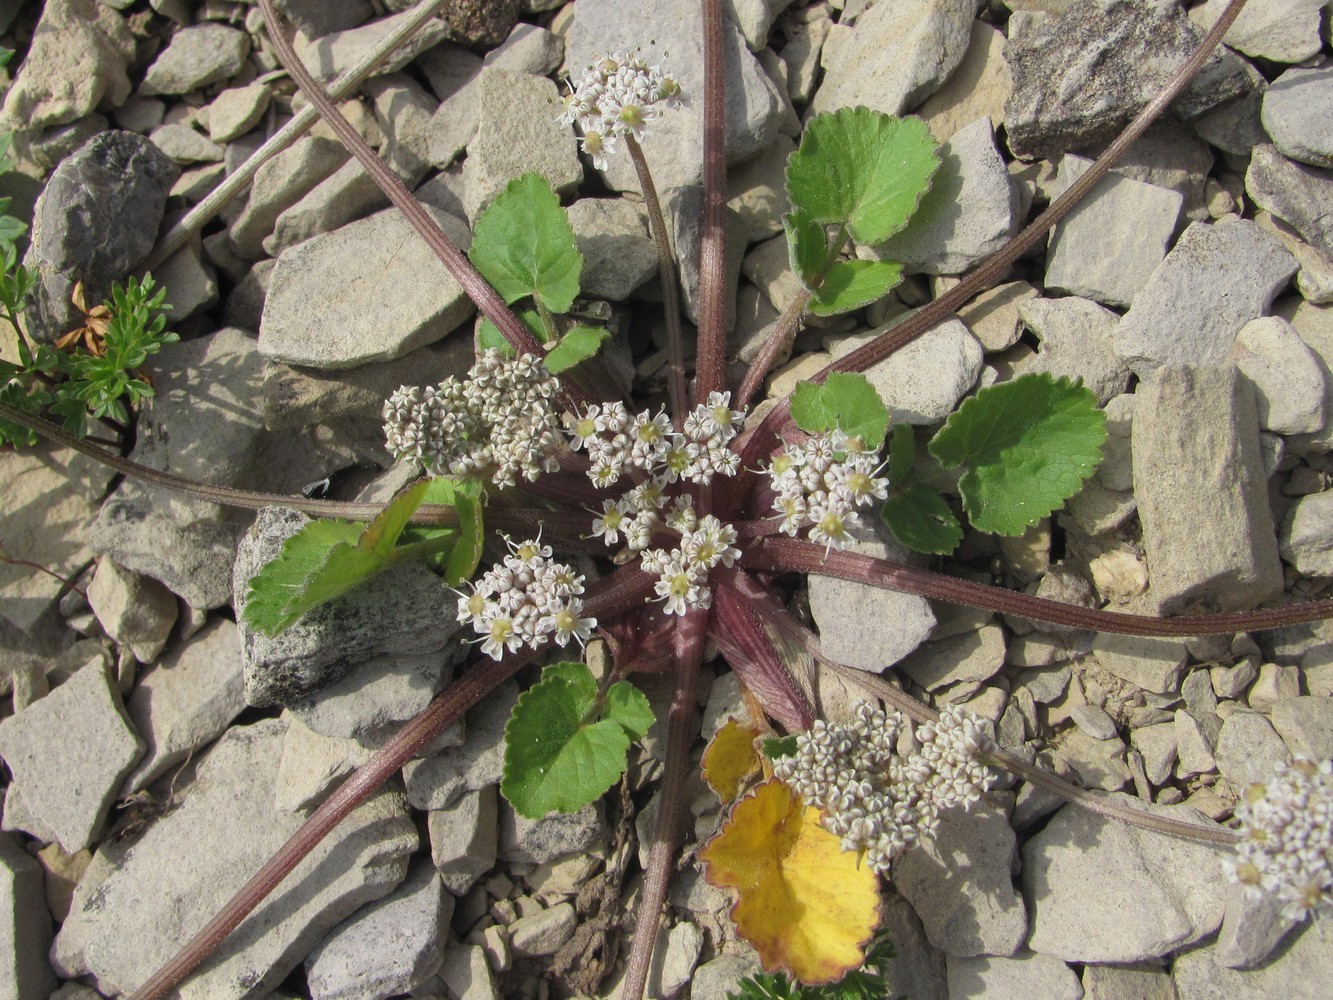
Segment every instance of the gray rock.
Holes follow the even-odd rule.
[[[427,823],[433,862],[445,886],[453,893],[460,896],[468,892],[479,878],[495,866],[498,837],[497,785],[488,785],[475,791],[466,792],[449,806],[428,811]]]
[[[1328,168],[1333,166],[1333,65],[1320,68],[1290,68],[1268,87],[1262,103],[1262,122],[1273,142],[1284,155],[1312,166]]]
[[[249,36],[242,31],[218,23],[204,22],[177,30],[166,47],[148,68],[139,90],[144,96],[184,94],[233,77],[240,72],[250,49]]]
[[[455,642],[440,653],[425,655],[394,655],[376,656],[356,666],[347,676],[307,697],[293,702],[288,706],[296,718],[316,732],[329,737],[358,739],[369,736],[389,725],[410,719],[419,714],[452,677],[454,666],[466,656],[467,646]]]
[[[1326,304],[1333,301],[1333,257],[1311,246],[1290,226],[1267,211],[1260,210],[1255,213],[1256,223],[1277,237],[1297,261],[1300,266],[1296,279],[1296,289],[1305,301],[1316,304]]]
[[[1094,739],[1106,741],[1115,738],[1117,731],[1117,726],[1114,719],[1104,710],[1092,705],[1077,705],[1071,711],[1071,719],[1083,732]]]
[[[1191,223],[1139,293],[1121,321],[1116,337],[1116,351],[1141,379],[1165,364],[1203,365],[1223,361],[1244,324],[1265,314],[1271,302],[1298,268],[1295,261],[1279,241],[1248,220],[1233,220],[1215,224]]]
[[[1002,284],[981,293],[959,310],[958,315],[987,352],[1003,351],[1016,344],[1024,328],[1018,308],[1020,303],[1038,297],[1038,291],[1026,281],[1016,281]]]
[[[1326,209],[1333,197],[1333,178],[1328,171],[1297,163],[1281,155],[1276,146],[1263,144],[1254,147],[1246,177],[1246,192],[1254,202],[1291,226],[1314,248],[1327,255],[1333,255],[1333,214]]]
[[[1152,127],[1129,148],[1113,169],[1116,175],[1178,193],[1183,199],[1183,218],[1190,221],[1202,221],[1211,217],[1208,211],[1207,181],[1213,170],[1214,156],[1208,144],[1197,135],[1194,128],[1167,116]],[[1092,156],[1099,147],[1093,147],[1084,154]]]
[[[26,316],[33,336],[48,343],[76,325],[80,314],[70,301],[75,284],[83,281],[87,303],[99,303],[109,296],[113,283],[141,264],[153,247],[165,207],[167,194],[178,173],[171,161],[144,137],[129,132],[111,131],[96,136],[60,164],[39,197],[34,210],[31,242],[23,263],[38,272],[38,285]]]
[[[165,657],[140,675],[125,705],[131,723],[147,744],[147,752],[125,781],[119,797],[131,795],[219,736],[245,707],[239,641],[235,623],[219,617],[190,639],[170,649]]]
[[[501,996],[498,990],[484,950],[480,946],[459,944],[446,948],[444,959],[439,972],[439,978],[453,995],[466,1000],[500,1000]]]
[[[664,113],[642,145],[660,195],[665,199],[667,190],[699,182],[702,175],[702,147],[698,140],[702,120],[703,68],[697,30],[697,9],[685,0],[582,0],[566,40],[566,64],[577,73],[602,53],[638,49],[648,63],[659,65],[681,85],[685,107]],[[761,150],[778,130],[784,108],[780,95],[734,25],[725,19],[722,26],[726,80],[725,146],[729,163],[744,162]],[[628,155],[617,152],[603,173],[609,187],[620,192],[641,190]]]
[[[259,350],[267,359],[324,370],[339,370],[398,357],[438,340],[457,327],[472,311],[471,301],[397,209],[389,209],[292,247],[283,253],[272,276],[260,331]],[[466,249],[471,235],[460,220],[428,205],[426,210],[458,247]]]
[[[401,564],[379,574],[372,586],[362,587],[310,611],[282,634],[270,638],[241,626],[241,644],[247,703],[258,707],[290,703],[339,680],[358,665],[380,654],[434,654],[442,651],[459,627],[439,611],[451,598],[442,580],[421,564]],[[291,508],[271,507],[260,511],[254,525],[242,541],[236,560],[234,580],[238,621],[244,613],[247,581],[282,549],[283,544],[310,519]]]
[[[257,124],[269,106],[272,92],[268,86],[260,83],[253,83],[248,85],[223,90],[207,107],[207,125],[210,138],[217,143],[229,142],[247,133]]]
[[[143,754],[144,746],[129,724],[116,684],[99,657],[73,674],[65,683],[20,712],[0,723],[0,753],[13,776],[13,786],[21,789],[25,810],[71,854],[96,841],[123,780]]]
[[[1276,959],[1256,968],[1240,971],[1225,967],[1224,959],[1231,959],[1233,955],[1223,950],[1222,942],[1178,954],[1171,965],[1177,1000],[1212,1000],[1217,997],[1226,997],[1230,1000],[1269,1000],[1274,997],[1317,996],[1333,960],[1333,938],[1321,934],[1318,926],[1308,923],[1298,929]]]
[[[667,225],[673,230],[670,239],[676,253],[676,269],[681,289],[685,316],[697,325],[699,321],[700,260],[699,255],[702,234],[703,194],[701,185],[690,185],[672,190],[665,211]],[[730,331],[735,325],[737,291],[745,253],[743,223],[739,215],[730,209],[724,212],[726,230],[726,255],[723,267],[724,330]]]
[[[1246,5],[1222,39],[1226,45],[1250,56],[1282,63],[1298,63],[1318,53],[1320,46],[1319,26],[1321,10],[1324,0],[1266,0]],[[1212,28],[1227,5],[1225,0],[1209,0],[1190,11],[1191,19],[1205,29]]]
[[[1217,856],[1215,848],[1142,829],[1066,805],[1024,845],[1021,881],[1025,898],[1032,901],[1030,949],[1068,961],[1122,963],[1151,959],[1200,940],[1214,932],[1221,922],[1226,884],[1216,874]],[[1203,822],[1192,809],[1174,810],[1140,804],[1120,794],[1116,799],[1155,813]],[[1132,921],[1123,918],[1129,911],[1137,915]]]
[[[497,856],[504,861],[539,864],[567,855],[585,851],[606,837],[606,819],[600,802],[594,802],[571,814],[553,813],[542,819],[532,820],[518,814],[505,802],[499,810],[499,830]]]
[[[1011,957],[990,956],[976,957],[948,957],[949,997],[1041,997],[1047,1000],[1081,1000],[1086,994],[1075,971],[1056,957],[1024,950]]]
[[[274,230],[278,218],[348,160],[348,153],[336,140],[320,136],[304,136],[260,166],[256,173],[245,208],[232,223],[229,231],[232,248],[242,260],[257,261],[264,253],[263,242]]]
[[[1282,573],[1268,502],[1253,394],[1234,368],[1168,365],[1139,387],[1133,429],[1134,482],[1154,600],[1163,614],[1201,607],[1216,611],[1250,607],[1282,591]],[[1210,539],[1207,546],[1197,545],[1202,537]]]
[[[1052,753],[1064,773],[1072,774],[1080,786],[1107,791],[1118,791],[1130,783],[1132,775],[1126,763],[1126,746],[1120,739],[1097,739],[1077,727],[1062,734],[1062,739]]]
[[[1011,151],[1024,158],[1037,158],[1111,139],[1159,92],[1168,78],[1196,49],[1203,34],[1174,0],[1097,0],[1093,3],[1072,4],[1058,17],[1052,17],[1015,38],[1013,31],[1004,53],[1013,77],[1013,91],[1006,105],[1006,130]],[[1250,85],[1238,58],[1213,55],[1173,106],[1178,115],[1190,119],[1243,93]]]
[[[1012,366],[1014,376],[1035,372],[1044,372],[1056,377],[1081,378],[1102,405],[1127,391],[1130,372],[1122,360],[1115,354],[1114,345],[1119,316],[1088,299],[1071,296],[1052,299],[1036,297],[1019,303],[1018,311],[1023,323],[1040,341],[1037,353]]]
[[[150,971],[164,963],[301,824],[303,817],[275,810],[272,793],[281,752],[284,724],[279,720],[266,720],[251,726],[232,728],[201,764],[191,792],[178,809],[152,825],[93,895],[76,904],[86,966],[109,991],[126,992],[139,985]],[[323,936],[363,904],[386,894],[402,881],[418,838],[400,791],[380,790],[339,825],[338,836],[325,839],[297,867],[281,891],[265,901],[178,990],[184,1000],[208,997],[235,1000],[276,987]],[[125,934],[127,925],[143,929],[143,934]],[[169,883],[161,879],[164,870],[175,873]]]
[[[1180,194],[1113,173],[1107,176],[1051,231],[1045,277],[1046,289],[1087,298],[1112,306],[1128,306],[1164,259],[1179,220],[1183,200]],[[1093,162],[1070,154],[1063,156],[1054,195],[1062,194]]]
[[[897,671],[928,691],[934,691],[962,682],[978,682],[987,680],[1003,668],[1005,660],[1005,639],[1003,629],[994,623],[976,630],[925,643],[901,662]]]
[[[580,283],[583,296],[621,302],[658,271],[657,255],[638,208],[624,198],[586,198],[575,201],[568,207],[567,214],[584,261]]]
[[[825,44],[822,57],[826,77],[816,91],[811,106],[815,113],[861,105],[895,116],[913,108],[939,88],[960,63],[970,43],[970,26],[977,9],[972,0],[910,0],[906,2],[873,6],[862,14],[848,36]]]
[[[1235,156],[1246,157],[1254,146],[1270,141],[1261,121],[1262,98],[1268,82],[1261,72],[1246,60],[1240,60],[1250,88],[1248,92],[1201,115],[1190,123],[1198,136],[1214,147]]]
[[[122,17],[97,0],[52,0],[44,5],[15,80],[5,95],[2,117],[5,129],[37,130],[76,121],[101,106],[116,107],[125,102],[132,89],[126,70],[135,57],[135,40]],[[98,227],[95,231],[104,235],[108,230]]]
[[[724,952],[695,970],[691,988],[692,996],[721,998],[739,993],[741,980],[762,972],[758,957],[752,951],[744,955],[733,952]]]
[[[1251,320],[1238,333],[1230,355],[1231,359],[1254,387],[1260,428],[1278,434],[1313,433],[1323,429],[1326,398],[1329,389],[1315,353],[1304,343],[1288,321],[1276,316]]]
[[[275,6],[308,38],[318,38],[324,35],[356,27],[370,18],[373,12],[370,0],[275,0]]]
[[[536,75],[515,73],[495,67],[484,67],[477,80],[478,130],[463,165],[464,203],[470,220],[475,221],[482,210],[511,182],[523,174],[534,171],[542,175],[558,193],[570,192],[583,180],[583,168],[578,158],[577,143],[571,127],[558,122],[562,106],[557,86],[548,79]]]
[[[56,987],[56,980],[46,956],[52,938],[51,915],[47,909],[42,866],[22,848],[15,837],[0,834],[0,980],[6,984],[6,995],[16,999],[47,996]]]
[[[893,884],[919,915],[931,944],[950,956],[1011,955],[1022,945],[1029,926],[1023,901],[1014,891],[1011,869],[1015,861],[1015,839],[1003,801],[1008,796],[998,793],[974,805],[971,810],[952,809],[941,816],[938,837],[909,851],[894,863]],[[958,864],[960,858],[967,858],[966,866]]]
[[[431,168],[428,148],[430,122],[439,102],[409,75],[399,73],[370,79],[364,86],[371,99],[377,121],[386,141],[384,156],[390,165],[409,188],[414,187]]]
[[[129,649],[140,663],[151,663],[164,647],[177,618],[176,601],[170,592],[157,581],[126,570],[108,558],[103,558],[99,563],[87,592],[88,601],[99,623],[113,640]]]
[[[820,54],[825,41],[829,35],[833,23],[829,15],[829,8],[806,8],[801,12],[812,16],[800,19],[789,17],[783,21],[783,32],[788,40],[779,53],[786,68],[789,98],[793,103],[807,104],[811,99],[820,68]]]
[[[553,955],[573,935],[578,919],[573,906],[569,902],[564,902],[517,919],[509,927],[511,945],[514,955],[520,958]]]
[[[561,65],[564,53],[564,40],[562,36],[534,24],[519,22],[514,25],[507,38],[498,46],[485,54],[484,63],[489,66],[497,66],[512,72],[532,74],[542,76],[554,73]]]
[[[1326,383],[1333,385],[1333,307],[1316,305],[1293,297],[1278,302],[1273,312],[1288,320],[1301,338],[1317,355]],[[1311,451],[1325,451],[1333,446],[1333,391],[1326,395],[1323,430],[1315,434],[1289,437],[1284,440],[1295,453],[1302,454]]]
[[[411,991],[435,974],[442,963],[446,935],[454,907],[454,897],[446,892],[429,860],[414,862],[402,883],[387,895],[359,909],[330,932],[305,959],[306,980],[313,1000],[374,1000]]]
[[[1229,968],[1253,968],[1263,963],[1286,934],[1296,925],[1297,921],[1281,915],[1283,901],[1275,894],[1266,893],[1253,896],[1241,885],[1233,884],[1228,887],[1223,923],[1218,935],[1216,961]]]
[[[282,211],[274,223],[273,232],[261,242],[265,252],[277,257],[290,247],[318,235],[332,231],[387,207],[390,203],[388,197],[357,160],[349,160],[313,187],[292,206]]]
[[[790,210],[785,187],[785,171],[787,159],[796,148],[796,142],[788,136],[779,133],[755,158],[731,170],[728,175],[728,207],[739,216],[745,243],[760,242],[783,232],[782,216]]]
[[[1133,745],[1141,754],[1146,778],[1154,786],[1161,786],[1171,777],[1177,757],[1177,747],[1174,721],[1138,727],[1132,730],[1131,737]]]
[[[326,33],[303,44],[298,40],[296,47],[298,55],[316,78],[323,82],[328,82],[358,64],[414,14],[406,10],[365,24]],[[449,37],[450,29],[444,18],[437,17],[429,20],[407,42],[393,50],[372,72],[372,76],[397,72],[421,54]]]
[[[159,99],[133,95],[117,108],[113,116],[115,123],[124,130],[146,134],[163,122],[165,115],[165,102]]]
[[[1270,779],[1277,763],[1289,761],[1290,754],[1282,739],[1264,716],[1250,711],[1236,710],[1223,720],[1213,753],[1218,771],[1238,793],[1251,783]]]
[[[186,123],[171,123],[162,125],[153,130],[149,136],[150,141],[165,155],[178,165],[183,165],[202,162],[218,162],[223,160],[224,151],[222,147]]]
[[[373,753],[354,740],[323,736],[308,728],[286,710],[282,717],[287,725],[274,795],[275,807],[286,812],[305,811],[322,801],[334,784],[370,759]]]
[[[961,129],[939,149],[940,165],[927,192],[905,228],[886,241],[871,248],[858,248],[858,256],[901,262],[907,272],[934,274],[961,274],[999,249],[1016,230],[1020,221],[1018,197],[994,143],[994,135],[989,118],[982,118]]]
[[[166,303],[171,306],[170,317],[174,325],[200,311],[211,307],[218,301],[218,286],[215,272],[202,261],[200,244],[192,241],[168,259],[155,273],[156,281],[167,290]]]
[[[1333,758],[1333,714],[1330,710],[1333,700],[1327,697],[1304,696],[1284,699],[1273,705],[1271,713],[1273,726],[1293,755],[1317,762]]]
[[[479,114],[478,80],[484,61],[471,52],[446,44],[424,54],[418,63],[440,103],[429,124],[428,151],[432,163],[438,167],[446,167],[463,152],[476,134]]]
[[[822,652],[831,660],[856,669],[879,673],[901,660],[926,640],[935,624],[935,617],[927,600],[917,596],[812,573],[809,577],[809,597],[812,617],[819,628]],[[849,551],[878,558],[902,560],[907,552],[900,545],[877,540],[854,542]]]
[[[1287,512],[1281,528],[1280,549],[1282,556],[1300,572],[1312,576],[1333,575],[1333,491],[1300,497]]]
[[[403,773],[409,800],[415,808],[430,810],[444,809],[466,791],[476,791],[499,782],[503,771],[504,730],[518,697],[518,686],[510,680],[498,687],[465,715],[467,737],[463,744],[405,764]]]
[[[1003,57],[1005,38],[1000,30],[980,20],[971,22],[968,46],[959,64],[942,85],[914,112],[926,122],[935,138],[944,143],[962,128],[982,116],[989,117],[993,130],[1004,124],[1004,106],[1013,87],[1008,66]]]

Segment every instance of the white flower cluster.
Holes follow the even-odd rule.
[[[895,754],[899,733],[907,723],[898,711],[887,714],[868,701],[857,704],[854,718],[849,724],[831,724],[818,719],[810,731],[797,737],[797,753],[776,761],[773,772],[809,805],[824,810],[822,826],[840,838],[843,850],[863,852],[868,863],[878,872],[887,873],[893,861],[914,844],[937,835],[939,811],[959,805],[970,807],[990,785],[994,776],[978,758],[994,746],[991,724],[955,707],[943,711],[938,722],[924,724],[915,731],[920,748],[906,757]]]
[[[636,469],[650,476],[617,499],[604,500],[602,512],[593,521],[593,534],[609,545],[620,544],[622,534],[628,551],[639,554],[644,571],[659,576],[655,589],[668,614],[684,615],[690,609],[711,607],[711,591],[707,585],[709,573],[719,563],[730,567],[740,555],[735,528],[710,515],[699,518],[688,495],[668,496],[667,488],[678,481],[706,484],[716,475],[731,476],[738,470],[739,456],[727,446],[737,433],[745,414],[730,409],[730,393],[713,393],[685,419],[682,432],[674,431],[665,413],[631,415],[621,403],[596,404],[566,421],[573,450],[586,450],[592,460],[588,475],[598,488],[609,487]],[[680,543],[674,549],[648,548],[655,534],[668,532],[680,536]]]
[[[460,624],[470,624],[478,635],[482,651],[496,660],[524,645],[536,649],[550,637],[563,647],[574,637],[582,646],[596,626],[596,619],[580,617],[583,607],[584,577],[565,564],[552,561],[550,546],[541,545],[539,540],[528,540],[515,544],[506,536],[510,554],[469,585],[471,592],[458,591],[457,616]]]
[[[452,376],[433,388],[401,387],[389,397],[382,410],[388,449],[397,458],[421,463],[432,475],[487,475],[497,486],[512,487],[520,474],[529,481],[559,468],[552,453],[560,441],[560,420],[552,402],[560,386],[537,357],[526,354],[510,359],[490,349],[474,365],[463,382]]]
[[[859,521],[858,509],[887,498],[888,479],[876,476],[883,467],[878,461],[877,453],[866,450],[860,437],[849,437],[841,431],[836,430],[813,436],[802,445],[788,445],[771,459],[769,472],[776,495],[772,506],[782,518],[780,531],[793,536],[808,525],[810,540],[834,549],[845,549],[853,540],[849,529]]]
[[[596,169],[607,169],[607,159],[622,136],[631,136],[637,141],[645,137],[647,127],[660,113],[656,105],[664,101],[678,107],[680,94],[679,85],[655,66],[650,66],[636,54],[627,55],[618,53],[600,59],[586,69],[582,77],[572,84],[572,93],[565,99],[565,110],[559,119],[566,124],[577,123],[582,135],[582,149],[590,155]]]
[[[1295,920],[1333,913],[1333,762],[1316,763],[1299,758],[1292,765],[1278,764],[1273,781],[1248,785],[1234,814],[1241,820],[1246,838],[1238,847],[1238,856],[1228,864],[1230,878],[1254,893],[1276,893],[1283,903],[1282,916]]]

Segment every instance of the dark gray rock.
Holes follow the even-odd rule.
[[[1060,17],[1053,17],[1008,42],[1004,54],[1013,75],[1013,90],[1004,108],[1010,150],[1025,158],[1038,158],[1113,138],[1161,89],[1164,83],[1198,46],[1203,34],[1176,0],[1091,0],[1070,5]],[[1172,108],[1179,116],[1190,119],[1244,93],[1251,86],[1238,57],[1213,55]]]
[[[373,585],[359,588],[310,612],[277,637],[268,637],[240,625],[247,703],[259,707],[291,703],[339,680],[359,664],[381,654],[428,654],[441,652],[460,627],[447,610],[453,599],[445,583],[422,564],[402,564],[377,575]],[[280,552],[284,543],[310,519],[290,508],[274,507],[262,510],[238,549],[234,572],[237,618],[244,614],[248,580]]]
[[[1333,255],[1333,173],[1285,158],[1275,145],[1264,144],[1254,147],[1246,177],[1246,192],[1254,202],[1291,226],[1307,242],[1326,256]]]
[[[75,284],[83,281],[87,303],[98,303],[110,295],[112,285],[143,262],[153,247],[164,212],[167,195],[179,172],[169,158],[143,136],[119,130],[97,135],[59,165],[35,205],[31,243],[23,263],[37,272],[38,282],[27,317],[33,337],[49,343],[74,326],[80,314],[70,301]]]
[[[498,857],[504,861],[538,864],[591,849],[598,841],[604,841],[607,829],[604,811],[600,801],[586,805],[575,813],[552,813],[544,818],[533,820],[520,815],[506,802],[500,805]]]

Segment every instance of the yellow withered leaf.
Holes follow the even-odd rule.
[[[833,982],[864,962],[864,948],[880,920],[880,900],[876,876],[868,865],[858,863],[858,854],[841,850],[838,838],[821,827],[819,810],[808,807],[781,781],[770,778],[735,806],[727,823],[699,854],[706,865],[705,878],[713,885],[736,889],[740,898],[730,913],[741,935],[755,947],[766,970],[783,969],[807,984]]]
[[[734,718],[729,718],[713,737],[704,754],[702,762],[702,777],[725,804],[735,798],[742,781],[759,771],[760,763],[754,748],[754,740],[759,736],[759,729],[744,725]]]

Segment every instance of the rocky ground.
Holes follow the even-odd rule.
[[[899,423],[935,425],[972,389],[1031,370],[1082,376],[1106,408],[1112,435],[1103,467],[1065,512],[1019,539],[969,537],[946,569],[1075,603],[1154,613],[1236,609],[1323,595],[1333,566],[1333,74],[1325,0],[1251,0],[1222,54],[1089,198],[1000,285],[869,374]],[[450,681],[466,650],[439,611],[448,593],[426,570],[409,566],[273,641],[235,625],[234,596],[302,518],[277,509],[252,517],[113,477],[74,453],[42,447],[0,454],[0,756],[7,766],[0,848],[0,997],[94,1000],[133,989],[285,839],[334,784]],[[732,356],[747,361],[796,289],[782,232],[782,169],[806,114],[856,104],[921,115],[944,146],[942,170],[920,214],[883,252],[913,273],[895,294],[859,313],[807,328],[769,390],[776,396],[952,284],[1074,181],[1225,6],[1153,0],[729,0],[732,102],[728,280],[735,289]],[[152,273],[167,286],[180,339],[151,366],[158,396],[140,417],[134,459],[204,481],[290,494],[336,471],[333,497],[384,499],[410,475],[383,452],[379,405],[392,388],[463,373],[472,361],[473,307],[324,125],[266,162],[220,214]],[[343,825],[182,990],[182,997],[539,997],[577,985],[635,894],[634,818],[624,806],[650,802],[665,738],[655,731],[631,768],[631,797],[533,824],[497,796],[503,724],[519,689],[511,682],[480,705]],[[898,864],[884,900],[895,993],[937,999],[1324,996],[1333,941],[1243,897],[1223,879],[1220,852],[1109,822],[1010,782]],[[1089,787],[1227,821],[1241,789],[1292,756],[1333,757],[1333,636],[1324,625],[1185,641],[1071,633],[816,576],[800,594],[831,658],[892,677],[936,705],[959,703],[996,722],[1001,744]],[[227,0],[51,0],[0,5],[4,45],[16,49],[0,127],[16,130],[15,212],[36,201],[31,262],[44,273],[29,325],[44,340],[73,326],[73,281],[100,297],[301,108],[250,3]],[[561,75],[604,51],[640,47],[679,78],[687,99],[645,145],[685,249],[697,238],[701,66],[693,0],[459,1],[389,60],[342,109],[455,240],[509,179],[535,168],[564,194],[585,260],[585,291],[613,316],[606,368],[626,398],[660,400],[665,362],[654,256],[629,162],[595,171],[557,121]],[[728,928],[728,898],[687,867],[674,886],[650,990],[658,997],[721,998],[756,962]],[[304,58],[325,81],[356,63],[409,7],[407,0],[285,0]],[[703,714],[705,736],[742,703],[719,660]],[[717,801],[699,784],[692,805],[696,841],[718,825]],[[909,558],[887,540],[861,543],[862,552]],[[835,714],[849,696],[830,681],[820,693]],[[681,259],[691,316],[698,269]],[[668,688],[645,682],[661,710]]]

